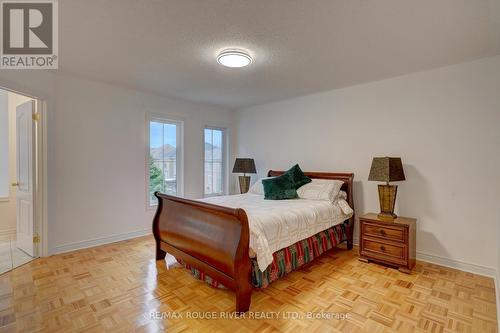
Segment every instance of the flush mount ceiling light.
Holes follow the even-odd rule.
[[[232,50],[225,50],[220,53],[217,57],[218,63],[226,67],[235,68],[239,68],[248,66],[252,63],[252,59],[250,55],[246,51],[238,50],[230,49]]]

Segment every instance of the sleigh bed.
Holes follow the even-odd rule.
[[[260,268],[250,246],[250,233],[247,212],[240,208],[231,208],[201,201],[184,199],[156,192],[155,195],[158,199],[158,207],[153,223],[153,232],[156,242],[156,259],[160,260],[165,258],[167,252],[192,271],[197,277],[209,282],[214,286],[224,286],[236,292],[236,312],[248,312],[253,287],[264,287],[278,278],[308,263],[324,252],[343,242],[347,242],[347,248],[352,249],[354,216],[334,225],[329,226],[306,238],[272,253],[272,261],[266,269]],[[305,175],[313,179],[341,180],[343,184],[341,190],[345,191],[347,204],[353,208],[353,173],[326,173],[306,172]],[[269,177],[280,176],[284,171],[271,171],[267,172]]]

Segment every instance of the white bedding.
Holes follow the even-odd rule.
[[[256,259],[260,270],[264,271],[273,260],[273,253],[328,228],[341,223],[353,215],[345,200],[341,199],[334,203],[326,201],[300,199],[284,200],[265,200],[263,195],[246,194],[214,197],[202,199],[200,201],[233,208],[241,208],[245,210],[248,216],[250,233],[250,247],[256,255]],[[342,206],[347,213],[344,213]]]

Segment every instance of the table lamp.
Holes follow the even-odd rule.
[[[389,182],[400,181],[404,181],[405,179],[401,158],[397,157],[375,157],[372,162],[368,181],[376,181],[385,182],[385,185],[379,184],[378,189],[380,205],[380,212],[377,216],[382,220],[392,221],[398,217],[394,212],[398,185],[389,185]]]
[[[232,173],[243,173],[243,176],[239,176],[239,180],[240,192],[243,194],[248,192],[250,183],[250,176],[246,176],[246,173],[255,174],[256,170],[254,160],[250,158],[236,158]]]

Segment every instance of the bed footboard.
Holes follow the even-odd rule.
[[[236,292],[236,312],[242,312],[249,311],[252,289],[250,281],[251,275],[251,264],[249,256],[249,229],[247,215],[243,209],[234,209],[176,197],[156,192],[155,195],[158,199],[158,206],[153,223],[153,232],[156,242],[156,260],[164,259],[167,252],[217,280]]]

